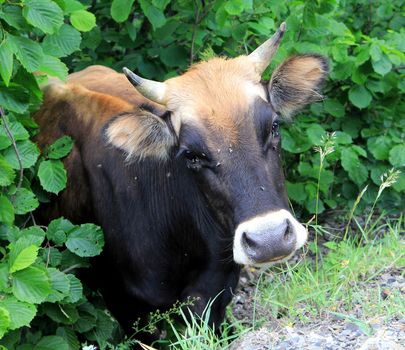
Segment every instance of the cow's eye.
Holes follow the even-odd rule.
[[[278,120],[274,120],[272,124],[272,130],[271,130],[273,138],[274,137],[278,137],[279,135],[279,122]]]
[[[198,170],[207,162],[207,158],[206,154],[202,153],[195,152],[190,150],[185,150],[184,152],[184,156],[186,160],[187,166],[190,169],[194,170]]]

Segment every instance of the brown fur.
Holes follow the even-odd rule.
[[[238,126],[244,123],[239,118],[246,118],[251,102],[247,92],[248,86],[253,85],[259,86],[260,78],[247,56],[241,56],[234,59],[216,58],[193,65],[184,75],[165,81],[168,87],[167,108],[172,111],[180,111],[180,118],[186,122],[191,121],[198,125],[202,123],[210,129],[221,133],[232,142],[236,142],[238,134]]]
[[[93,131],[98,131],[105,122],[114,115],[124,111],[130,111],[134,108],[132,104],[122,99],[109,95],[88,90],[81,84],[72,83],[64,84],[55,83],[44,87],[45,99],[41,111],[38,112],[36,118],[44,118],[42,110],[51,108],[56,103],[64,102],[74,107],[76,114],[76,123],[82,127],[90,127],[96,129]]]
[[[276,111],[287,117],[288,117],[307,104],[319,100],[323,98],[319,91],[325,77],[328,72],[328,64],[324,57],[316,55],[300,55],[289,58],[285,61],[273,72],[271,80],[269,84],[269,91],[271,102]]]
[[[126,101],[134,105],[140,105],[141,103],[145,103],[145,98],[129,83],[127,78],[122,74],[118,73],[110,68],[98,65],[92,65],[81,71],[70,74],[68,78],[68,83],[72,83],[79,84],[89,90],[100,93],[117,97]]]
[[[147,157],[152,157],[163,160],[169,158],[169,151],[176,142],[176,138],[172,134],[166,123],[160,118],[148,112],[144,111],[141,115],[128,114],[120,117],[113,121],[106,130],[106,135],[110,143],[124,151],[127,156],[127,160],[136,159],[141,159]]]

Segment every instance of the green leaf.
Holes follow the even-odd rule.
[[[143,12],[149,21],[152,25],[154,31],[155,30],[161,27],[166,23],[166,19],[162,11],[155,7],[147,0],[140,0],[140,5]]]
[[[359,66],[366,62],[370,57],[369,47],[365,46],[361,46],[363,47],[360,47],[356,55],[355,62],[357,66]]]
[[[28,72],[32,72],[37,71],[42,60],[43,52],[40,44],[30,39],[23,37],[13,36],[9,35],[10,39],[15,49],[15,54],[17,58]]]
[[[354,141],[352,141],[352,137],[348,134],[346,133],[341,131],[337,131],[335,134],[335,140],[337,144],[350,144]]]
[[[15,5],[3,5],[1,9],[0,10],[0,18],[2,19],[11,26],[19,30],[24,29],[22,28],[26,29],[27,25],[26,21],[25,20],[22,15],[22,8]]]
[[[357,152],[352,148],[345,148],[341,153],[341,162],[343,167],[348,173],[350,179],[354,181],[357,185],[361,185],[367,180],[368,176],[368,171],[366,167],[361,163]]]
[[[63,81],[67,81],[66,80],[68,73],[68,69],[66,65],[58,58],[48,55],[44,55],[40,66],[39,69],[41,72],[57,77]]]
[[[26,268],[34,263],[38,255],[39,246],[31,245],[25,248],[17,243],[12,246],[10,254],[10,258],[9,265],[10,265],[9,272],[12,273]]]
[[[88,332],[96,326],[97,316],[97,312],[95,308],[92,304],[88,303],[83,303],[85,304],[82,304],[78,307],[79,311],[80,317],[76,323],[74,324],[74,328],[77,332],[82,333]]]
[[[236,16],[236,15],[240,15],[243,12],[244,8],[244,1],[242,0],[228,0],[225,4],[224,8],[228,14]]]
[[[101,253],[102,248],[104,245],[104,238],[102,230],[98,226],[91,224],[84,224],[75,228],[68,234],[68,238],[66,242],[66,247],[72,252],[81,257],[90,257],[95,256]]]
[[[23,238],[30,242],[30,244],[38,245],[36,246],[40,247],[43,242],[45,238],[45,233],[41,227],[37,226],[31,226],[29,227],[24,229],[20,231],[21,236],[21,240]]]
[[[69,346],[65,339],[59,336],[45,336],[38,342],[34,349],[35,350],[69,350]]]
[[[52,288],[52,292],[48,296],[46,300],[48,302],[53,302],[60,301],[69,295],[70,287],[70,281],[66,274],[60,271],[55,268],[47,268]]]
[[[59,160],[45,160],[47,161],[42,161],[39,167],[38,171],[38,175],[41,185],[46,191],[57,194],[65,188],[67,180],[66,170],[64,168],[63,163]]]
[[[300,135],[295,132],[294,133],[289,131],[285,128],[281,128],[282,142],[282,148],[292,153],[301,153],[311,148],[312,144],[309,140],[305,135]]]
[[[401,145],[397,145],[392,148],[389,153],[389,160],[391,164],[395,167],[404,167],[405,165],[405,145],[403,144]]]
[[[42,270],[36,267],[30,266],[23,270],[17,272],[13,274],[13,279],[12,290],[14,295],[18,300],[36,304],[41,303],[47,298],[51,291],[51,286],[47,274]]]
[[[392,64],[388,57],[385,55],[384,55],[378,60],[372,60],[372,65],[375,72],[383,76],[390,72],[392,68]]]
[[[397,180],[392,186],[397,192],[401,192],[405,191],[405,175],[403,172],[399,174],[399,178]]]
[[[41,253],[42,260],[48,265],[54,267],[59,267],[62,259],[62,255],[58,249],[53,247],[48,247],[44,249],[43,249]]]
[[[68,155],[73,147],[73,143],[74,143],[72,138],[68,136],[63,136],[55,141],[49,148],[47,155],[48,158],[53,159],[59,159],[64,157]]]
[[[7,39],[1,43],[0,46],[0,74],[6,86],[10,85],[9,84],[13,69],[13,51]]]
[[[8,148],[12,143],[9,137],[6,133],[2,124],[0,122],[0,150],[2,150]]]
[[[1,237],[2,240],[6,240],[10,242],[11,243],[15,243],[21,236],[21,230],[17,227],[13,225],[7,225],[9,226],[4,225],[0,225],[0,229]]]
[[[5,109],[14,112],[19,113],[23,113],[27,111],[29,104],[29,93],[25,88],[20,85],[14,83],[10,83],[8,87],[4,86],[5,85],[0,84],[0,106]]]
[[[357,153],[357,155],[364,157],[367,157],[367,153],[365,149],[357,145],[352,145],[351,148],[353,151]]]
[[[382,55],[383,55],[381,49],[379,45],[373,43],[370,48],[369,52],[373,60],[377,61],[381,59]]]
[[[37,147],[33,142],[29,140],[21,141],[16,142],[19,155],[23,168],[28,168],[34,165],[40,153]],[[8,148],[4,153],[4,157],[5,159],[13,169],[20,169],[20,165],[14,148]]]
[[[45,33],[52,34],[58,30],[63,23],[63,13],[60,7],[52,1],[46,0],[23,0],[23,15],[29,24],[40,29]]]
[[[82,44],[81,45],[82,49],[85,48],[89,48],[93,50],[96,50],[102,41],[103,39],[101,31],[99,27],[95,27],[95,28],[90,31],[91,32],[84,33],[83,38]],[[129,22],[126,22],[126,27],[130,26]],[[131,37],[130,32],[129,35]]]
[[[316,199],[310,199],[305,202],[305,207],[308,211],[309,213],[314,214],[317,212],[318,214],[323,212],[325,209],[323,202],[320,198],[318,201],[318,210],[316,210],[317,203]]]
[[[313,145],[320,145],[321,143],[322,136],[326,135],[325,134],[325,132],[324,128],[317,124],[312,124],[307,130],[307,134],[309,139]]]
[[[38,207],[39,205],[38,199],[36,197],[33,192],[25,188],[21,188],[16,192],[15,197],[14,206],[15,210],[15,214],[25,214],[32,211]]]
[[[52,241],[57,245],[61,245],[65,243],[66,239],[66,232],[70,231],[74,226],[70,221],[63,218],[59,218],[50,222],[48,229],[46,234],[48,239]]]
[[[68,297],[66,297],[65,301],[71,303],[75,303],[81,299],[83,295],[83,288],[82,284],[78,278],[71,274],[67,274],[68,280],[69,278],[70,285]]]
[[[73,26],[78,30],[82,32],[86,32],[91,30],[92,28],[96,26],[96,20],[95,15],[85,10],[77,10],[73,12],[72,12],[70,16],[70,21]]]
[[[324,102],[324,107],[325,111],[335,117],[340,118],[344,116],[345,114],[345,109],[344,107],[338,100],[334,99],[326,99]]]
[[[163,11],[164,11],[167,6],[170,2],[170,0],[152,0],[152,4],[159,9]]]
[[[72,324],[76,322],[79,316],[76,306],[71,304],[62,304],[46,303],[43,308],[44,311],[49,318],[54,321],[58,323],[68,324]]]
[[[35,316],[37,311],[35,305],[17,300],[14,296],[7,296],[2,300],[0,302],[0,306],[7,310],[10,316],[10,329],[12,330],[20,328],[24,326],[29,326],[31,322]]]
[[[111,15],[114,20],[119,23],[126,21],[131,11],[134,0],[114,0],[112,1],[111,10]]]
[[[361,70],[362,67],[360,67],[360,69],[358,68],[354,70],[351,78],[353,82],[359,85],[364,85],[364,84],[368,79],[370,77]]]
[[[1,306],[0,307],[0,339],[3,337],[9,328],[10,326],[10,316],[8,310],[7,310]]]
[[[0,291],[2,292],[4,291],[8,288],[9,284],[9,278],[8,267],[7,263],[3,262],[1,263],[0,264]]]
[[[101,310],[97,310],[97,322],[95,327],[88,333],[86,335],[90,340],[97,341],[98,344],[102,344],[112,336],[112,332],[114,327],[114,324],[112,318],[105,313],[105,312]]]
[[[13,183],[15,176],[15,172],[14,171],[4,159],[3,157],[0,157],[0,186],[7,186]]]
[[[29,90],[30,102],[30,111],[38,110],[43,100],[43,95],[41,89],[38,84],[38,82],[34,74],[31,74],[22,67],[17,71],[17,73],[14,77],[15,82],[16,82],[28,90]],[[33,119],[26,115],[24,116],[18,116],[18,120],[26,126],[30,128],[36,128],[37,126]],[[27,120],[31,120],[30,122]]]
[[[187,59],[187,51],[183,48],[182,48],[177,45],[173,45],[161,51],[160,58],[165,65],[169,67],[179,67],[179,62],[185,62]]]
[[[227,22],[227,20],[229,16],[224,7],[224,5],[223,5],[216,11],[215,18],[217,25],[218,23],[219,28],[223,28]]]
[[[391,144],[390,140],[388,136],[380,136],[378,137],[372,137],[367,140],[367,145],[370,152],[371,152],[375,159],[380,160],[384,160],[388,159],[390,148],[391,150]]]
[[[0,195],[0,223],[12,224],[14,220],[14,210],[13,206],[7,197],[3,195]]]
[[[57,33],[53,35],[49,35],[44,38],[43,45],[44,51],[48,54],[52,56],[63,57],[67,56],[76,51],[79,50],[81,41],[81,34],[76,29],[69,25],[64,24]]]
[[[56,331],[56,335],[60,336],[65,339],[69,346],[69,350],[75,350],[80,348],[80,343],[75,333],[71,328],[67,327],[58,327]]]
[[[369,91],[363,86],[355,85],[349,91],[349,98],[352,103],[357,107],[361,109],[365,108],[369,106],[372,100],[372,97]]]
[[[76,0],[64,0],[65,6],[65,12],[67,13],[71,13],[77,10],[84,10],[87,8],[83,4]]]
[[[296,202],[302,204],[306,200],[307,196],[303,183],[291,183],[287,181],[286,182],[286,186],[289,198],[290,198]]]
[[[61,264],[61,269],[66,269],[81,268],[90,267],[89,260],[89,258],[83,258],[71,252],[67,249],[66,249],[61,252],[62,257]]]
[[[13,135],[13,138],[17,141],[27,140],[29,138],[29,134],[28,132],[21,123],[14,121],[8,121],[8,126],[12,135]],[[9,137],[5,130],[4,125],[3,123],[0,123],[0,139],[6,138],[9,139]],[[11,140],[9,144],[10,146],[11,144]]]

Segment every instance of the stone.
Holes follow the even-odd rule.
[[[353,323],[348,323],[345,328],[346,329],[353,331],[355,331],[359,330],[359,326]]]
[[[398,343],[392,340],[382,338],[378,337],[372,337],[368,339],[361,346],[358,350],[404,350],[404,347]]]

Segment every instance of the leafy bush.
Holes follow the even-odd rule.
[[[66,172],[60,159],[69,154],[74,142],[68,137],[63,137],[41,153],[31,138],[37,133],[37,126],[29,115],[39,107],[43,96],[38,84],[43,77],[33,73],[39,71],[65,80],[69,68],[59,59],[70,54],[79,48],[81,37],[80,31],[90,30],[95,24],[95,16],[86,11],[85,6],[75,1],[25,0],[21,2],[0,2],[0,100],[0,242],[0,336],[2,348],[13,349],[24,343],[24,349],[78,349],[83,341],[97,342],[102,346],[111,335],[116,324],[106,312],[103,306],[94,305],[87,300],[92,294],[84,295],[82,283],[73,273],[79,268],[88,266],[88,258],[100,254],[105,240],[100,228],[92,224],[74,225],[63,218],[52,221],[48,227],[38,226],[32,213],[42,202],[50,200],[50,195],[59,193],[66,185]],[[68,17],[71,24],[64,23]]]
[[[25,348],[77,349],[80,342],[91,341],[104,346],[115,325],[102,307],[87,301],[91,293],[83,295],[81,283],[73,274],[77,268],[86,266],[88,257],[99,254],[102,247],[102,234],[95,225],[75,226],[63,219],[52,222],[48,228],[37,226],[33,212],[39,204],[50,200],[66,186],[66,174],[60,159],[69,154],[73,141],[64,136],[41,154],[32,138],[39,130],[30,115],[43,102],[39,84],[46,81],[45,74],[65,80],[69,70],[78,70],[92,64],[102,64],[118,69],[127,66],[148,78],[162,80],[181,73],[193,62],[216,55],[234,56],[250,52],[268,37],[283,20],[287,21],[287,31],[281,47],[265,77],[283,59],[293,53],[317,52],[330,57],[331,73],[325,88],[326,98],[301,113],[293,124],[287,124],[282,131],[288,194],[302,212],[312,213],[330,208],[349,207],[364,186],[370,185],[357,208],[361,210],[373,203],[381,181],[380,176],[391,167],[404,169],[405,163],[405,103],[403,99],[405,49],[404,20],[401,14],[402,1],[314,0],[287,2],[268,0],[222,0],[202,2],[197,1],[143,0],[83,1],[71,0],[0,0],[0,187],[0,234],[2,258],[0,262],[0,336],[6,334],[1,343],[11,350],[18,344],[29,344]],[[401,174],[398,182],[384,192],[377,204],[388,211],[404,209],[405,174]],[[313,151],[327,132],[335,132],[334,151],[323,160],[323,168],[319,169],[320,153]],[[319,177],[320,201],[316,201]]]

